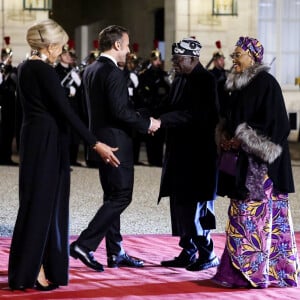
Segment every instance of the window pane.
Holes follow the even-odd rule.
[[[290,84],[294,85],[295,83],[295,78],[298,77],[299,77],[299,67],[300,65],[299,54],[293,54],[295,55],[289,54],[282,54],[281,59],[282,59],[284,63],[283,66],[284,72],[282,72],[282,84]]]
[[[264,47],[267,52],[276,52],[277,35],[276,34],[276,24],[275,20],[273,21],[269,21],[261,22],[260,28],[260,32],[259,36],[260,36],[259,40],[260,40]]]
[[[296,52],[294,51],[299,52],[300,46],[300,34],[296,34],[296,32],[300,32],[300,22],[298,21],[283,21],[282,24],[282,32],[284,33],[282,36],[282,43],[281,47],[283,52],[289,51],[293,53]]]
[[[295,81],[295,78],[300,76],[300,0],[259,0],[258,36],[265,49],[264,58],[264,62],[268,64],[270,63],[276,58],[271,67],[271,73],[280,80],[280,85],[294,85]]]
[[[276,14],[276,1],[274,0],[261,0],[259,3],[259,18],[267,19],[271,19],[275,18]]]
[[[300,1],[298,0],[285,0],[284,6],[282,8],[283,19],[290,19],[299,20],[300,16]]]

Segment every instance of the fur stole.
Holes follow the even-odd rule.
[[[267,73],[270,69],[270,66],[265,64],[259,64],[257,63],[252,66],[248,68],[243,72],[241,73],[237,73],[233,71],[232,72],[228,74],[227,80],[225,85],[225,89],[229,91],[238,90],[248,85],[249,82],[259,73],[263,71],[267,71]]]
[[[282,151],[282,147],[279,145],[272,142],[266,137],[258,134],[258,133],[245,123],[241,123],[237,128],[235,132],[235,137],[239,139],[242,143],[242,147],[245,152],[252,154],[258,157],[263,161],[270,164],[276,160],[280,155]]]

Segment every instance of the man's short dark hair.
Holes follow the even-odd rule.
[[[106,51],[111,49],[116,41],[120,40],[122,37],[124,33],[125,33],[129,34],[129,30],[124,27],[116,25],[110,25],[102,30],[99,34],[99,48],[100,52]]]

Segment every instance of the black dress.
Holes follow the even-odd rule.
[[[89,145],[95,144],[96,139],[81,122],[71,108],[66,97],[58,76],[53,67],[40,60],[27,60],[18,66],[18,94],[22,107],[22,113],[23,117],[20,142],[19,200],[19,209],[12,239],[9,259],[8,276],[10,288],[33,288],[42,263],[45,270],[46,277],[52,282],[59,285],[68,285],[69,250],[68,245],[70,174],[68,143],[68,134],[70,124]]]

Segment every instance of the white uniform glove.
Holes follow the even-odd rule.
[[[81,80],[80,77],[75,71],[71,71],[71,76],[73,80],[76,84],[78,86],[82,85],[81,84]]]
[[[139,83],[138,77],[135,73],[131,72],[130,74],[130,78],[135,88],[137,88],[137,87]]]
[[[76,88],[72,86],[70,86],[69,91],[69,97],[74,97],[76,93]]]
[[[133,88],[132,87],[128,87],[128,90],[129,96],[133,96]]]

